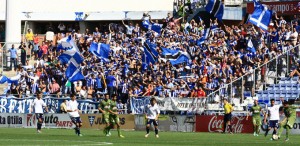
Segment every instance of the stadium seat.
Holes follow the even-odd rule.
[[[288,98],[292,98],[292,96],[293,92],[291,90],[287,90],[286,92],[286,96],[284,97]]]
[[[297,90],[292,90],[292,98],[295,99],[299,98],[299,91]]]
[[[270,85],[267,90],[274,90],[275,89],[275,85],[273,84],[274,85]]]
[[[293,84],[286,84],[286,90],[292,90],[292,88]]]
[[[274,87],[274,90],[280,90],[280,84],[276,84]]]
[[[292,90],[297,90],[298,88],[298,84],[294,85],[296,84],[292,85],[291,91]]]
[[[244,91],[244,97],[253,97],[251,95],[251,91]]]
[[[280,90],[276,90],[274,96],[275,98],[279,98],[281,95],[281,91]]]

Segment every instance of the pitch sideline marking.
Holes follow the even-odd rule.
[[[87,143],[93,143],[91,144],[79,144],[82,145],[111,145],[114,143],[104,142],[88,141],[81,141],[65,140],[36,140],[20,139],[1,139],[1,141],[34,141],[39,142],[37,141],[46,142],[53,142],[58,141],[56,142],[61,141],[72,142]],[[74,145],[72,146],[76,146],[78,145]]]

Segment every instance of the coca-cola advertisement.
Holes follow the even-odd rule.
[[[282,1],[280,2],[262,2],[262,4],[264,4],[268,6],[270,10],[271,10],[281,15],[288,15],[299,14],[300,12],[300,2],[298,1],[286,1],[282,2]],[[254,9],[254,4],[252,3],[247,3],[247,13],[253,13]]]
[[[196,132],[223,132],[223,122],[224,116],[208,115],[204,115],[202,116],[196,116]],[[250,116],[247,121],[245,116],[233,116],[231,122],[233,133],[253,133],[253,130],[252,119]],[[226,131],[227,133],[229,130],[228,125]]]

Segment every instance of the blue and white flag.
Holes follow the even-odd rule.
[[[66,76],[70,82],[72,82],[84,79],[84,75],[83,77],[80,66],[78,68],[77,64],[73,64],[73,62],[71,62],[68,67],[65,74],[66,74]]]
[[[75,21],[82,21],[84,18],[84,13],[82,12],[75,12]]]
[[[197,45],[200,46],[202,44],[208,39],[210,31],[210,28],[208,28],[204,30],[202,37],[198,40],[197,41]]]
[[[70,49],[72,50],[68,50],[62,53],[58,58],[62,63],[63,64],[68,64],[69,62],[73,62],[73,64],[77,65],[75,66],[80,66],[80,65],[83,61],[84,60],[82,56],[81,56],[79,52],[78,52],[74,49]]]
[[[143,56],[143,62],[147,64],[152,63],[153,65],[156,61],[156,58],[154,54],[145,47],[144,48],[144,56],[143,54],[144,58]]]
[[[144,42],[144,53],[143,62],[147,64],[149,64],[151,62],[153,64],[155,63],[157,59],[158,53],[155,48],[156,48],[156,45],[155,44],[151,44],[149,41],[145,41],[147,42]]]
[[[109,61],[108,57],[109,59],[110,50],[110,46],[109,44],[99,43],[98,44],[94,42],[90,45],[89,51],[98,57],[104,59],[105,61]]]
[[[254,12],[251,14],[248,21],[260,28],[264,30],[265,31],[267,31],[272,17],[272,11],[270,10],[268,10],[267,6],[261,5],[262,4],[255,6]]]
[[[156,58],[158,55],[158,53],[156,49],[156,44],[151,43],[149,40],[147,40],[144,42],[144,46],[152,53],[153,53],[153,54]]]
[[[8,81],[8,78],[6,76],[2,75],[0,78],[0,84],[3,84]]]
[[[151,24],[149,20],[145,20],[142,22],[142,26],[147,29],[150,30],[152,30],[160,34],[161,32],[162,26],[160,24],[156,24],[155,22],[155,24]]]
[[[178,50],[173,50],[166,48],[162,48],[162,55],[166,56],[171,55],[172,56],[178,53],[180,51]]]
[[[219,0],[209,0],[208,4],[206,6],[206,11],[211,14],[216,18],[221,21],[223,16],[224,11],[224,7],[223,3]]]
[[[74,49],[79,52],[79,50],[74,40],[70,34],[68,37],[62,38],[62,39],[58,41],[58,49],[63,50],[69,50]]]
[[[251,39],[250,39],[247,44],[247,50],[248,50],[253,53],[256,53],[256,51],[255,47],[254,47]]]
[[[8,78],[7,81],[8,83],[12,83],[16,85],[17,85],[19,80],[21,76],[19,73],[18,75],[17,75],[13,77]]]
[[[187,54],[182,54],[176,59],[170,60],[170,62],[173,66],[174,65],[186,62],[187,64],[189,62],[190,58]]]

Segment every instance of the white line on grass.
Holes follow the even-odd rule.
[[[66,140],[41,140],[43,139],[39,140],[35,140],[23,139],[1,139],[1,141],[21,141],[25,142],[28,141],[33,142],[31,141],[40,142],[59,142],[63,141],[72,143],[77,142],[78,142],[80,146],[85,145],[111,145],[114,143],[104,142],[88,141],[82,141]],[[85,144],[80,144],[82,143],[87,143]],[[76,145],[71,145],[74,146],[78,146]]]

